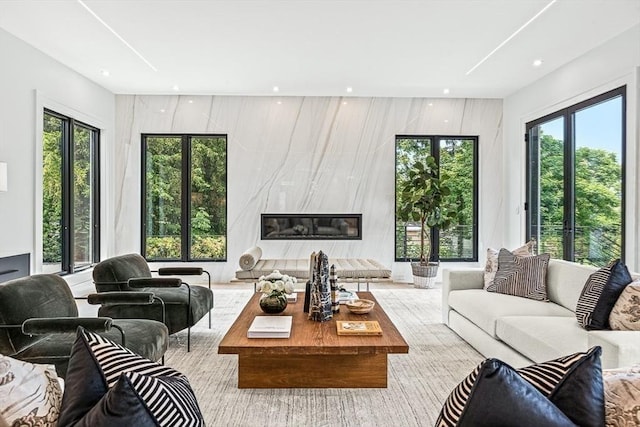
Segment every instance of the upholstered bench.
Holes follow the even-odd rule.
[[[262,276],[267,275],[274,270],[278,270],[282,273],[305,281],[309,279],[309,258],[305,259],[262,259],[262,249],[256,245],[242,254],[239,261],[240,269],[236,271],[236,280],[255,283]],[[368,291],[370,283],[391,281],[391,270],[385,267],[377,261],[372,259],[350,258],[341,258],[333,259],[329,258],[329,265],[335,265],[339,283],[356,283],[360,291],[360,283],[365,283]]]

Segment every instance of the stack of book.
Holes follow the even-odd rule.
[[[382,330],[380,325],[378,321],[336,321],[337,329],[337,335],[382,335]]]
[[[247,332],[247,338],[289,338],[290,336],[292,324],[292,316],[256,316],[253,321]]]

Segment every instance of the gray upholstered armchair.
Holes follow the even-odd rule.
[[[169,335],[187,329],[187,348],[190,352],[190,328],[207,314],[209,315],[209,327],[211,327],[211,312],[214,302],[209,273],[198,267],[173,267],[161,268],[157,272],[160,277],[154,277],[146,261],[141,255],[133,253],[110,258],[100,262],[94,267],[93,278],[97,293],[117,291],[122,292],[140,291],[153,293],[156,300],[151,306],[143,305],[139,306],[128,304],[102,304],[98,312],[99,315],[115,318],[142,318],[163,321],[169,329]],[[208,287],[186,284],[179,278],[167,276],[176,275],[184,276],[201,275],[205,273],[209,278]]]
[[[115,320],[105,317],[79,317],[76,302],[65,280],[54,274],[42,274],[16,279],[0,284],[0,353],[21,360],[33,363],[55,364],[58,375],[65,377],[72,346],[75,341],[77,327],[82,326],[120,343],[134,352],[146,358],[156,361],[161,359],[168,347],[168,331],[165,325],[154,320],[122,319]],[[149,303],[153,301],[153,295],[149,293],[138,293],[135,298],[137,303]]]

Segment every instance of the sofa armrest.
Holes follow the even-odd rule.
[[[604,369],[632,366],[640,362],[640,331],[618,331],[605,330],[601,331],[588,331],[588,346],[592,347],[597,345],[602,347],[602,354],[601,361],[603,370]]]
[[[449,292],[454,290],[477,289],[482,289],[484,285],[484,269],[461,269],[457,270],[443,269],[442,305],[442,315],[443,323],[448,324],[448,314],[449,310],[448,299]]]

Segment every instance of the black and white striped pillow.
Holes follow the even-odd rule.
[[[618,258],[608,264],[606,267],[602,268],[590,275],[585,284],[577,303],[576,310],[576,317],[580,325],[584,328],[591,330],[609,328],[609,315],[618,298],[626,286],[631,283],[632,279],[626,266]]]
[[[504,248],[500,250],[498,257],[498,270],[492,283],[487,287],[487,291],[517,296],[542,301],[547,301],[546,276],[547,268],[550,258],[550,254],[543,254],[535,256],[523,257],[516,256]]]
[[[600,346],[596,346],[585,352],[579,352],[560,358],[518,369],[517,372],[544,395],[578,425],[583,427],[600,426],[604,425],[605,420],[604,403],[604,389],[600,359],[602,351]]]
[[[507,364],[497,359],[488,359],[483,362],[461,383],[454,389],[445,403],[436,422],[436,427],[494,426],[545,427],[576,426],[573,422],[545,396]]]
[[[79,328],[72,351],[67,373],[59,423],[65,425],[127,425],[127,417],[137,416],[136,423],[141,419],[145,420],[151,425],[177,425],[173,421],[178,413],[183,426],[203,426],[204,422],[194,394],[186,377],[176,370],[141,357],[118,344],[95,333]]]
[[[600,362],[601,348],[595,347],[586,352],[581,352],[542,363],[515,370],[497,359],[486,359],[453,390],[444,404],[436,423],[436,427],[449,427],[467,425],[555,425],[551,423],[557,421],[562,425],[568,420],[583,427],[594,427],[604,425],[604,397],[602,374]],[[552,415],[553,421],[536,419],[537,413],[519,420],[514,419],[529,411],[539,411],[544,410]],[[524,395],[528,405],[521,406]],[[555,410],[566,417],[553,415]]]

